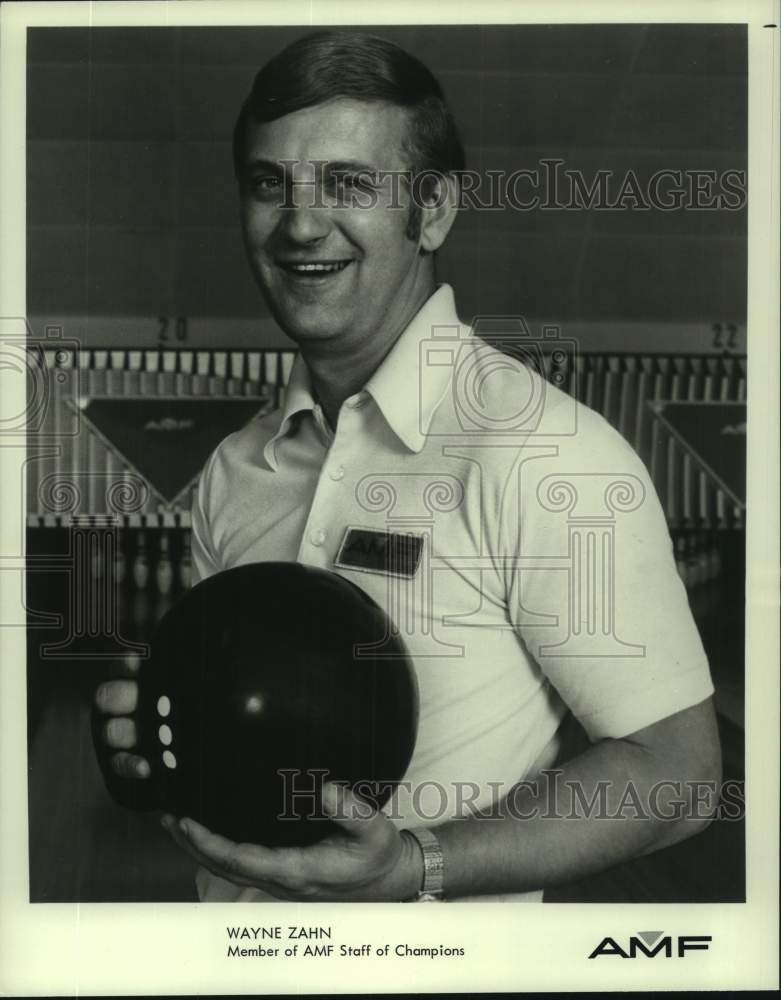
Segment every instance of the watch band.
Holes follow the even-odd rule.
[[[443,897],[444,865],[444,858],[439,840],[431,830],[424,828],[416,828],[406,830],[417,842],[421,849],[423,857],[424,867],[423,881],[419,891],[414,899],[418,902],[430,902],[441,901]]]

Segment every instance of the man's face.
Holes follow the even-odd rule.
[[[410,193],[406,182],[394,184],[390,178],[370,185],[359,171],[401,171],[409,168],[402,154],[407,119],[402,108],[339,98],[331,102],[298,111],[264,125],[250,121],[247,126],[245,172],[241,182],[241,210],[243,235],[253,273],[274,317],[286,333],[303,346],[338,341],[343,346],[356,345],[368,337],[393,340],[430,292],[431,272],[418,252],[419,242],[408,236]],[[338,181],[347,172],[348,181]]]

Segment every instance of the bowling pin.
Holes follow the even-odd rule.
[[[123,395],[130,396],[138,396],[141,392],[141,374],[143,366],[143,352],[131,349],[126,356],[126,366],[123,372]]]
[[[174,394],[176,382],[177,360],[177,351],[164,351],[162,354],[162,364],[158,374],[157,394],[161,396],[169,396]]]
[[[168,595],[171,590],[173,582],[173,567],[169,553],[169,537],[167,531],[163,531],[160,536],[159,547],[159,556],[155,572],[155,579],[158,592],[162,595]]]
[[[90,367],[90,377],[89,396],[101,396],[107,394],[109,359],[109,352],[104,349],[99,349],[92,352],[92,357]]]
[[[247,395],[255,395],[260,391],[261,371],[261,357],[260,352],[249,352],[247,364],[247,378],[244,384],[244,393]]]
[[[177,354],[177,372],[175,382],[175,391],[176,395],[192,395],[193,364],[194,358],[193,353],[189,351],[179,351]]]
[[[158,386],[158,376],[160,368],[161,356],[157,350],[147,350],[143,352],[143,365],[140,377],[140,388],[141,394],[153,397],[159,393]]]
[[[282,352],[281,357],[281,376],[282,380],[281,384],[286,388],[288,384],[290,375],[296,356],[295,352]]]
[[[718,374],[719,358],[708,358],[705,363],[706,365],[706,372],[703,384],[703,399],[707,401],[715,400],[716,396],[716,385]]]
[[[201,395],[208,394],[208,380],[211,361],[209,352],[205,351],[198,351],[196,355],[196,368],[192,380],[191,391],[193,395]]]
[[[106,377],[106,395],[118,395],[122,393],[123,373],[126,363],[126,355],[124,351],[118,350],[111,350],[108,355],[109,362]]]
[[[211,357],[211,362],[209,382],[209,395],[222,396],[226,394],[227,360],[227,352],[221,351],[215,351]]]
[[[137,537],[137,543],[136,554],[132,566],[132,574],[134,583],[137,589],[142,590],[146,589],[149,579],[149,568],[145,532],[139,531]]]
[[[182,588],[186,590],[190,588],[192,575],[191,539],[189,531],[184,534],[183,547],[179,568],[179,578]]]
[[[735,369],[735,359],[727,357],[721,359],[721,380],[719,392],[719,396],[720,400],[725,402],[729,401],[733,398]]]
[[[229,376],[227,380],[227,393],[232,396],[241,395],[245,376],[244,354],[241,352],[231,352],[228,357],[229,367]]]

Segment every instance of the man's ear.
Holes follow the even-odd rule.
[[[459,208],[459,185],[457,180],[451,173],[437,177],[425,197],[420,199],[420,230],[419,241],[420,249],[428,253],[432,253],[441,247],[447,237],[454,222]]]

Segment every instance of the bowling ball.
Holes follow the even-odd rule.
[[[136,720],[139,753],[150,761],[151,778],[131,783],[146,787],[129,794],[126,781],[113,782],[104,770],[110,789],[123,804],[158,808],[193,818],[233,840],[274,846],[311,844],[334,831],[334,824],[323,815],[320,790],[325,779],[346,784],[378,809],[387,801],[409,765],[416,738],[418,701],[415,674],[408,654],[385,612],[358,586],[329,571],[293,563],[259,563],[238,567],[213,576],[198,584],[161,619],[151,641],[151,657],[141,665]]]

